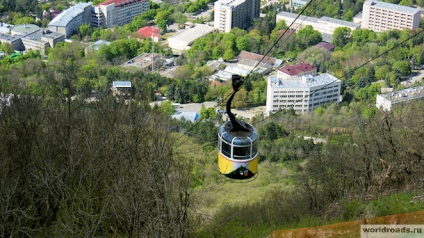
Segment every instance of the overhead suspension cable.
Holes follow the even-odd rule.
[[[260,64],[268,55],[271,51],[278,43],[286,33],[288,31],[284,31],[275,41],[260,60],[256,63],[252,70],[249,72],[245,78],[246,79],[255,71]],[[306,9],[309,7],[312,2],[312,0],[310,0],[302,9],[297,15],[294,21],[288,27],[290,30],[292,26]],[[179,137],[177,138],[175,142],[179,141],[179,140],[189,132],[195,128],[204,118],[200,118],[196,123],[191,126],[188,130]],[[214,107],[213,106],[213,110],[217,110],[215,109],[220,106],[221,103],[231,96],[233,92],[228,95],[220,102]],[[283,43],[289,39],[292,35],[290,34]],[[296,29],[302,25],[300,24],[299,24]],[[317,3],[319,4],[323,1],[321,1]],[[303,22],[306,18],[301,21]],[[244,82],[243,80],[242,83]]]
[[[398,43],[374,57],[365,62],[349,71],[347,75],[349,75],[359,69],[363,67],[374,60],[386,54],[392,50],[396,48],[415,37],[423,33],[424,31],[424,30],[422,30],[418,32]],[[287,108],[293,108],[295,104],[309,97],[309,98],[320,91],[324,89],[330,85],[334,83],[340,79],[336,79],[328,83],[316,90],[310,93],[309,95],[297,100]],[[273,116],[277,114],[281,111],[283,111],[284,110],[281,110],[269,115],[269,117],[262,119],[256,123],[260,123]],[[344,78],[346,80],[345,76],[343,75],[342,79]]]

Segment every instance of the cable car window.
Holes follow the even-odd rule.
[[[254,144],[253,142],[252,149],[252,156],[256,155],[256,154],[258,151],[258,143],[257,140]]]
[[[249,159],[250,157],[250,146],[246,147],[233,147],[234,151],[234,159],[244,160],[245,159]]]
[[[222,154],[224,154],[226,156],[231,158],[231,145],[222,140],[221,147]]]

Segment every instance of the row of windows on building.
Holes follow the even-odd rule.
[[[371,8],[370,11],[372,13],[377,13],[392,14],[401,15],[403,16],[410,15],[404,12],[390,10],[377,8]]]
[[[321,105],[326,104],[330,102],[337,102],[337,99],[332,99],[334,100],[319,102],[307,104],[295,104],[283,105],[285,104],[279,105],[273,105],[273,108],[290,108],[294,107],[295,108],[310,107],[315,107]],[[294,100],[293,101],[294,103]]]
[[[324,95],[324,96],[312,98],[311,101],[315,101],[326,100],[330,98],[337,97],[339,97],[338,96],[337,92],[336,94]],[[303,101],[301,100],[289,100],[281,99],[279,100],[278,98],[286,98],[288,97],[284,95],[283,97],[276,97],[274,94],[274,98],[277,98],[273,100],[274,103],[283,102],[301,102]],[[296,95],[297,98],[302,97],[302,95]],[[308,99],[306,99],[302,102],[308,102]],[[305,98],[309,97],[307,96],[303,97]]]
[[[406,20],[400,19],[402,20],[396,20],[381,18],[376,18],[370,17],[369,19],[369,23],[393,23],[397,24],[401,23],[406,24],[412,24],[412,20]]]
[[[326,91],[325,91],[314,93],[314,91],[311,92],[307,91],[274,91],[274,97],[304,97],[302,96],[308,97],[309,95],[309,93],[313,93],[315,96],[319,95],[323,95],[328,93],[337,92],[339,91],[338,86],[333,86],[338,89],[332,89],[328,90],[328,87]]]
[[[396,20],[405,19],[412,20],[413,17],[411,15],[407,16],[393,15],[376,14],[370,14],[370,19],[374,17],[379,18],[389,19]]]

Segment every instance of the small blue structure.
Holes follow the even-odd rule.
[[[188,121],[194,122],[198,120],[199,118],[199,113],[195,112],[186,112],[176,111],[174,115],[172,115],[172,118],[182,120],[180,119],[184,119]]]
[[[115,95],[125,95],[129,94],[133,90],[133,86],[131,82],[132,81],[113,81],[112,89]]]

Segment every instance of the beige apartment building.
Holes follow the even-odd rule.
[[[215,2],[214,17],[214,26],[221,32],[230,32],[232,28],[237,27],[243,29],[248,28],[252,23],[254,18],[259,17],[260,5],[260,0],[219,0]]]
[[[361,28],[365,29],[369,29],[377,32],[381,32],[394,29],[402,30],[405,29],[409,29],[413,30],[419,27],[420,19],[420,10],[416,8],[412,7],[403,6],[395,4],[388,3],[375,0],[366,0],[363,5],[362,22]]]
[[[92,26],[97,27],[103,27],[107,28],[115,26],[121,26],[130,22],[131,22],[133,18],[150,9],[150,2],[147,0],[108,0],[104,2],[96,5],[92,8],[92,17],[91,22]]]

